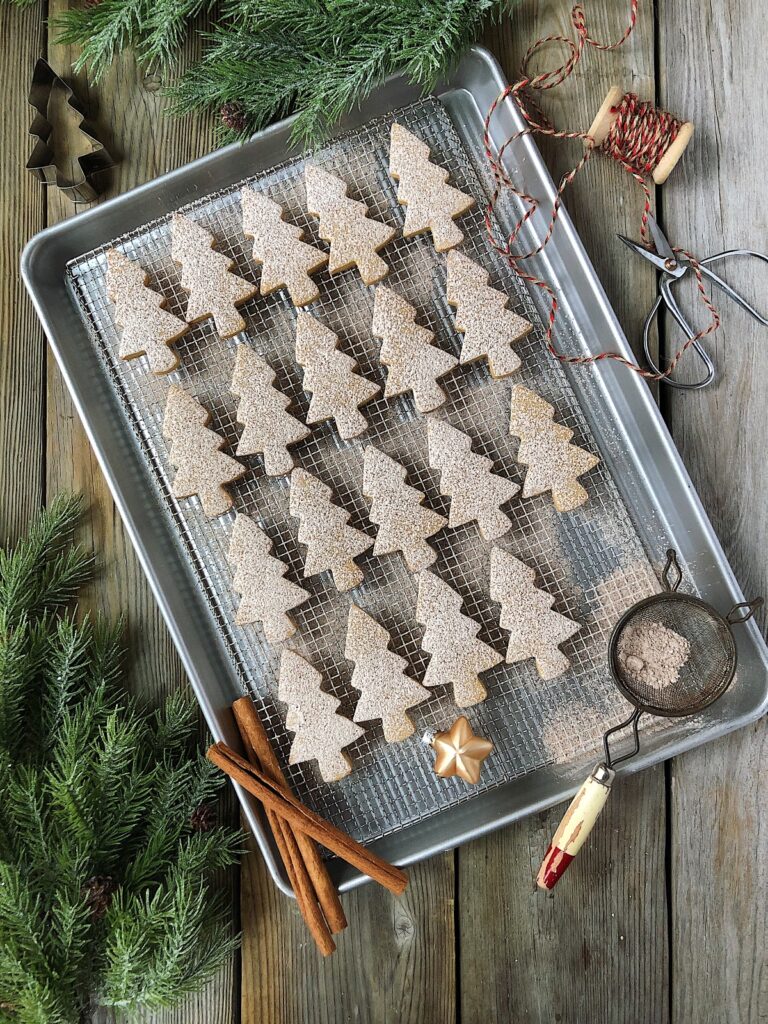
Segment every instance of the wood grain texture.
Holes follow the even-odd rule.
[[[25,99],[42,38],[42,11],[37,6],[20,11],[5,3],[0,8],[0,81],[10,84],[10,94],[4,110],[2,159],[0,163],[0,454],[0,542],[21,535],[31,514],[41,504],[43,467],[42,446],[44,407],[44,343],[42,331],[20,279],[19,260],[24,243],[44,225],[44,189],[25,167],[33,145],[27,133],[33,114]]]
[[[668,992],[665,895],[664,890],[664,769],[660,766],[637,777],[619,780],[594,832],[551,897],[537,889],[533,879],[564,807],[536,816],[459,850],[459,892],[461,1024],[485,1024],[489,1021],[583,1024],[659,1024],[667,1020]]]
[[[638,777],[621,779],[597,828],[560,887],[549,898],[535,890],[534,879],[542,857],[562,815],[562,806],[458,851],[461,1024],[478,1024],[490,1020],[548,1022],[644,1022],[658,1024],[668,1019],[667,926],[665,892],[665,773],[661,766]],[[643,204],[626,176],[607,159],[594,159],[578,180],[566,202],[608,295],[631,340],[637,340],[642,320],[655,292],[654,278],[623,255],[616,230],[636,237]],[[545,95],[541,103],[558,125],[587,128],[610,85],[618,81],[628,88],[626,68],[632,68],[631,88],[646,96],[654,96],[652,4],[645,2],[631,43],[614,55],[588,51],[579,71],[562,87]],[[497,54],[510,80],[517,73],[523,52],[534,39],[556,30],[569,34],[568,6],[557,4],[522,5],[520,16],[489,33],[485,43]],[[588,12],[590,32],[599,40],[614,40],[623,30],[624,5],[591,5]],[[580,157],[579,143],[541,146],[556,181]],[[558,53],[553,48],[540,57],[539,69],[558,63]]]
[[[454,909],[454,855],[444,854],[409,870],[409,885],[404,895],[396,899],[376,885],[367,885],[342,897],[350,927],[337,937],[338,951],[326,961],[317,953],[294,902],[285,898],[275,887],[253,843],[241,869],[241,911],[244,925],[242,955],[242,1024],[395,1024],[449,1024],[456,1019]]]
[[[768,753],[765,721],[674,761],[671,770],[670,818],[671,834],[673,1021],[717,1020],[719,1024],[754,1024],[768,1020],[768,816],[763,787]],[[681,110],[697,124],[694,144],[664,191],[664,224],[670,239],[703,255],[740,245],[765,251],[768,223],[764,167],[768,157],[763,88],[757,85],[764,75],[766,37],[764,5],[758,0],[725,5],[684,0],[660,6],[661,94],[668,108]],[[768,485],[766,399],[768,395],[768,331],[714,293],[724,324],[708,346],[718,364],[719,385],[695,394],[668,393],[665,404],[674,438],[746,594],[768,594],[768,519],[765,502]],[[764,309],[767,277],[765,265],[743,262],[727,270],[728,281]],[[668,347],[679,337],[668,326]]]

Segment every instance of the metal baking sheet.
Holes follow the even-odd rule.
[[[486,243],[481,207],[490,183],[480,144],[483,114],[503,84],[498,68],[486,52],[474,49],[434,98],[418,102],[402,82],[389,83],[313,161],[340,173],[380,219],[400,227],[403,220],[387,170],[389,125],[394,117],[425,139],[458,186],[475,194],[479,207],[461,220],[465,252],[485,265],[514,308],[538,326],[520,347],[524,371],[514,377],[548,398],[580,444],[599,451],[602,465],[583,479],[591,498],[583,508],[559,517],[546,496],[513,504],[514,529],[498,543],[536,567],[540,583],[557,598],[556,608],[583,623],[581,631],[565,647],[573,668],[561,678],[542,683],[530,664],[499,667],[486,676],[489,699],[467,712],[474,726],[497,745],[478,788],[435,778],[420,732],[448,725],[458,712],[443,689],[413,712],[418,733],[404,744],[386,745],[376,724],[349,750],[356,770],[340,784],[322,784],[313,765],[294,766],[288,774],[298,794],[319,812],[400,864],[415,860],[566,797],[598,748],[602,731],[627,713],[605,670],[605,643],[612,624],[630,602],[656,587],[654,571],[670,542],[680,550],[691,586],[722,609],[742,598],[645,385],[632,375],[605,365],[569,374],[550,360],[541,342],[540,310]],[[316,223],[305,215],[301,155],[285,158],[289,121],[262,134],[243,147],[230,147],[36,237],[25,252],[23,273],[216,738],[232,738],[227,704],[244,690],[251,693],[283,759],[290,741],[275,694],[278,651],[265,644],[258,628],[233,626],[235,601],[225,553],[234,515],[208,522],[195,501],[176,502],[169,491],[172,473],[160,427],[168,380],[153,377],[140,362],[116,358],[117,336],[104,290],[104,249],[115,242],[144,265],[177,314],[185,308],[177,269],[169,257],[168,214],[181,207],[211,230],[244,277],[255,273],[239,223],[239,188],[244,180],[286,205],[287,216],[317,242]],[[366,583],[351,595],[339,595],[323,575],[308,582],[311,599],[296,615],[300,633],[290,644],[323,670],[343,712],[351,715],[357,694],[349,685],[351,666],[343,658],[344,623],[350,598],[374,614],[392,632],[393,646],[420,678],[426,663],[414,617],[416,585],[396,555],[382,559],[363,557]],[[344,444],[328,424],[295,449],[297,461],[331,485],[357,527],[370,530],[360,486],[362,449],[372,442],[401,461],[436,511],[447,511],[426,460],[425,425],[407,398],[367,405],[368,434]],[[558,283],[564,314],[557,329],[559,346],[586,352],[607,342],[626,350],[625,341],[566,216],[537,270]],[[657,723],[635,767],[654,762],[760,715],[766,703],[766,651],[756,628],[741,631],[739,683],[711,712],[688,722]],[[509,382],[492,381],[484,367],[473,365],[446,379],[448,401],[439,414],[467,431],[505,474],[519,481],[515,442],[507,432]],[[444,300],[444,263],[427,238],[399,239],[384,253],[392,269],[386,283],[411,301],[442,347],[456,351],[460,343]],[[487,588],[489,546],[472,526],[438,535],[436,570],[459,591],[487,641],[503,652],[505,638]],[[222,343],[204,322],[180,342],[181,369],[174,375],[212,410],[215,427],[232,442],[238,437],[230,385],[235,341]],[[372,296],[355,275],[322,275],[315,316],[335,330],[368,378],[383,380],[370,327]],[[246,331],[237,339],[252,345],[276,367],[280,384],[303,415],[308,404],[293,354],[294,311],[282,293],[245,304]],[[294,579],[300,579],[303,552],[287,509],[287,482],[266,478],[254,458],[252,472],[233,488],[236,509],[252,514],[266,529]],[[553,186],[529,138],[508,153],[512,171],[528,192],[546,198]],[[278,884],[286,886],[250,802],[245,809]],[[517,111],[508,103],[496,123],[500,141],[519,126]],[[546,212],[529,223],[529,242],[541,229]],[[338,865],[343,888],[360,878]],[[502,223],[517,211],[501,208]]]

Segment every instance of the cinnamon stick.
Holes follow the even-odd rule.
[[[239,784],[258,798],[266,808],[273,810],[290,823],[295,829],[305,833],[396,895],[401,895],[407,885],[407,875],[358,843],[345,833],[313,812],[298,800],[290,791],[274,782],[223,743],[217,743],[210,747],[207,753],[208,758]]]
[[[306,871],[293,833],[287,823],[273,811],[265,808],[267,820],[282,859],[301,914],[315,942],[323,956],[327,956],[334,952],[336,947],[327,923],[316,900],[309,876]]]
[[[249,760],[274,782],[289,790],[283,771],[270,743],[265,729],[250,698],[244,696],[233,703],[232,708]],[[311,838],[301,831],[293,832],[291,827],[291,834],[295,836],[295,841],[331,933],[339,933],[348,925],[338,894],[316,845]]]
[[[334,952],[336,947],[327,922],[316,899],[315,892],[291,826],[273,810],[265,808],[267,822],[273,836],[301,914],[315,942],[323,956],[327,956]],[[242,727],[236,713],[236,719],[246,753],[248,757],[254,765],[259,765],[258,755],[248,735]]]

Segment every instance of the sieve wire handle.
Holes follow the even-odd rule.
[[[537,876],[537,885],[545,891],[551,891],[579,851],[592,830],[607,800],[616,773],[602,761],[593,770],[569,805],[547,850]]]

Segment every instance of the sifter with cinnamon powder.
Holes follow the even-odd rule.
[[[710,706],[724,694],[733,680],[737,665],[737,650],[731,627],[748,621],[763,602],[761,597],[736,605],[725,617],[699,598],[678,591],[683,576],[674,549],[669,549],[662,579],[664,590],[631,606],[616,623],[608,643],[608,665],[615,684],[634,709],[629,718],[606,732],[603,739],[604,759],[595,767],[570,804],[547,850],[537,876],[539,888],[551,891],[585,842],[606,802],[616,773],[616,766],[637,754],[640,748],[638,725],[643,714],[665,717],[682,717],[695,714]],[[625,652],[632,649],[628,640],[643,636],[676,638],[676,643],[668,642],[654,673],[646,673],[641,659]],[[633,747],[619,756],[612,755],[611,742],[615,734],[632,728]],[[685,654],[677,663],[664,665],[664,657],[671,659],[682,650]]]

